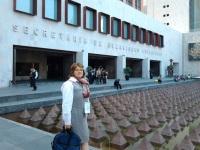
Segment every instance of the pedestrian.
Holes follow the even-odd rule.
[[[89,85],[88,81],[87,80],[83,78],[83,65],[79,63],[75,63],[71,65],[70,72],[70,78],[66,81],[63,84],[61,88],[62,96],[62,117],[64,122],[64,126],[65,130],[71,130],[77,134],[80,137],[81,141],[81,150],[89,150],[88,141],[89,143],[89,131],[87,121],[87,113],[90,113],[90,105],[89,98],[90,94],[88,85]]]
[[[120,79],[116,79],[114,82],[114,87],[116,87],[118,91],[118,88],[122,89],[120,88],[122,88],[120,83]]]
[[[35,68],[31,68],[30,79],[30,86],[33,87],[33,91],[36,91],[37,90],[36,81],[37,77],[38,79],[38,73],[36,69]]]
[[[157,81],[158,79],[158,83],[162,83],[161,75],[159,75]]]

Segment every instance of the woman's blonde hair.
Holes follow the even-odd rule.
[[[73,63],[70,68],[70,76],[74,76],[74,72],[77,67],[81,68],[82,70],[84,68],[82,64],[78,63]]]

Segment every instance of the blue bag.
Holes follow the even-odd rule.
[[[56,135],[54,138],[52,144],[51,142],[52,146],[52,150],[80,150],[81,140],[79,136],[72,131],[67,132],[63,130],[63,131],[57,134]]]

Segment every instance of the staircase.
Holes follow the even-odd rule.
[[[50,106],[56,104],[61,104],[62,100],[61,92],[60,92],[59,88],[52,88],[51,91],[48,91],[48,85],[45,85],[47,90],[32,92],[25,92],[13,93],[8,91],[6,92],[10,94],[4,95],[0,93],[0,114],[2,114],[21,111],[27,108],[27,109],[38,108],[41,106]],[[114,88],[113,83],[114,82],[104,85],[91,85],[90,89],[91,91],[91,100],[97,98],[95,97],[100,97],[104,96],[111,95],[133,91],[142,90],[152,88],[156,88],[165,86],[170,85],[180,84],[183,83],[183,82],[175,82],[172,80],[164,80],[162,84],[158,84],[153,81],[141,82],[136,83],[134,82],[128,82],[126,81],[121,83],[122,85],[122,89],[118,90]],[[184,81],[184,83],[187,82],[193,82],[193,80],[187,80],[189,81]],[[19,89],[23,91],[23,88]]]

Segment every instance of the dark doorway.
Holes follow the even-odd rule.
[[[59,56],[48,56],[47,59],[47,79],[50,80],[62,80],[63,78],[63,57]]]
[[[89,54],[88,66],[92,66],[90,67],[98,69],[98,67],[102,66],[108,73],[108,77],[109,79],[113,79],[116,78],[116,57],[104,55],[101,55]]]
[[[132,68],[132,72],[130,76],[131,77],[138,78],[142,77],[142,59],[127,58],[126,61],[126,66]]]
[[[151,72],[153,76],[159,76],[160,74],[160,61],[156,61],[152,60],[150,62],[150,72]]]
[[[29,47],[18,46],[14,46],[13,53],[13,80],[21,82],[21,81],[25,81],[29,80],[30,68],[34,65],[39,74],[39,80],[66,80],[69,74],[70,67],[73,62],[75,62],[75,53],[67,51],[57,50],[39,48]]]

